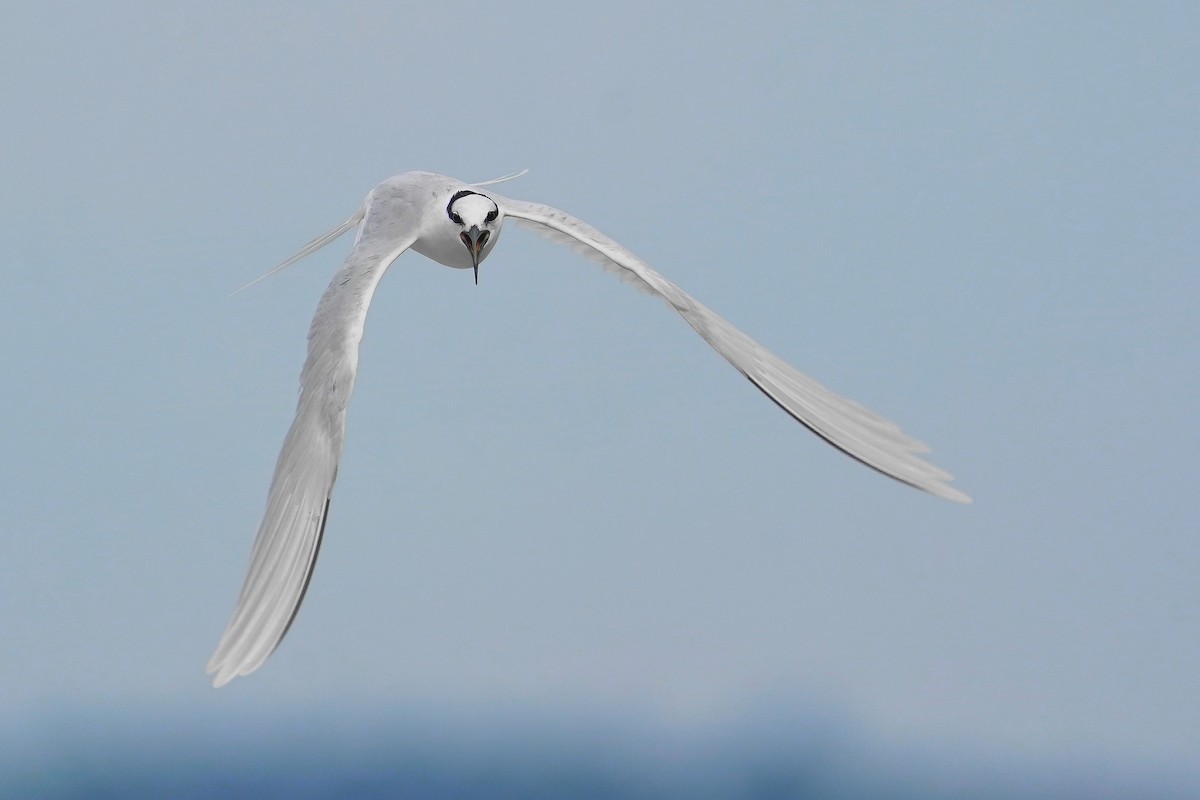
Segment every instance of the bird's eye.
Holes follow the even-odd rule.
[[[498,208],[494,208],[493,210],[486,215],[486,222],[492,222],[496,220],[498,216]]]
[[[450,219],[456,224],[463,225],[463,220],[459,214],[451,210],[449,214]]]

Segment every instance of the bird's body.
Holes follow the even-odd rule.
[[[433,173],[411,172],[392,177],[373,189],[358,212],[340,226],[310,243],[276,271],[315,251],[357,224],[359,229],[354,247],[322,296],[312,322],[297,411],[278,459],[266,510],[253,547],[250,566],[232,618],[208,666],[217,687],[259,668],[285,635],[304,597],[321,543],[344,436],[346,410],[354,384],[366,313],[379,280],[393,261],[409,248],[448,267],[475,270],[494,248],[506,216],[516,219],[550,238],[570,244],[645,289],[663,298],[715,349],[784,410],[835,447],[892,478],[953,501],[969,502],[968,496],[947,484],[952,476],[916,456],[929,449],[899,430],[898,426],[837,395],[791,367],[671,283],[621,245],[580,220],[548,206],[508,199],[481,189],[490,183],[470,184]]]

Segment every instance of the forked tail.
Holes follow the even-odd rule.
[[[233,292],[232,297],[283,270],[315,252],[336,239],[362,221],[365,215],[366,209],[365,205],[357,210],[350,218],[333,229],[307,243],[301,250],[267,272]]]

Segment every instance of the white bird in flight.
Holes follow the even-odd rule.
[[[320,299],[308,335],[308,353],[300,377],[301,390],[296,413],[278,459],[264,515],[252,549],[249,569],[231,619],[207,667],[216,687],[259,669],[285,636],[303,600],[318,555],[343,444],[346,412],[355,381],[365,317],[375,289],[387,268],[409,248],[445,266],[475,271],[494,248],[506,218],[512,218],[553,240],[568,244],[671,305],[701,337],[781,408],[828,443],[882,474],[950,501],[970,503],[968,495],[949,485],[952,475],[916,457],[930,448],[902,432],[895,424],[834,393],[783,361],[666,279],[623,246],[581,220],[549,206],[506,198],[480,189],[515,176],[474,184],[427,172],[409,172],[392,177],[375,187],[350,219],[315,240],[265,276],[275,273],[312,253],[357,225],[358,233],[353,248]]]

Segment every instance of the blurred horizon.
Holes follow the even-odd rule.
[[[766,704],[715,720],[676,722],[631,713],[458,709],[414,705],[400,708],[290,709],[264,717],[246,712],[230,717],[215,709],[161,709],[140,713],[109,709],[44,711],[37,722],[0,729],[0,744],[9,756],[0,762],[0,796],[60,800],[112,797],[334,798],[339,797],[444,798],[645,798],[651,800],[858,798],[862,800],[962,798],[1030,800],[1089,799],[1187,800],[1200,791],[1200,774],[1126,760],[1061,753],[1050,755],[988,753],[965,742],[955,749],[885,741],[838,714]]]

